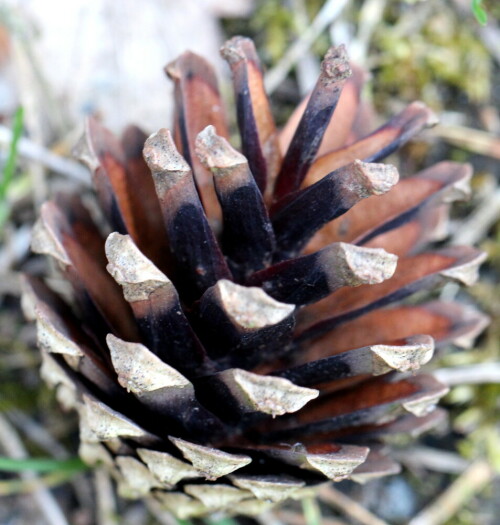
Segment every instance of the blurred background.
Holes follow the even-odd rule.
[[[439,294],[476,305],[492,318],[491,325],[471,350],[452,348],[431,365],[440,379],[453,386],[445,401],[451,415],[448,427],[401,449],[402,474],[361,486],[346,481],[321,493],[320,498],[287,505],[277,511],[240,523],[269,525],[326,524],[496,525],[500,515],[500,358],[500,5],[498,0],[235,0],[147,0],[93,0],[0,0],[0,524],[63,524],[88,525],[178,523],[155,507],[116,499],[110,479],[103,471],[88,472],[76,458],[77,442],[76,418],[63,412],[39,377],[39,356],[34,344],[35,328],[24,321],[20,308],[19,271],[44,272],[46,261],[29,253],[30,232],[41,203],[59,189],[88,192],[90,178],[86,170],[71,158],[71,148],[82,133],[84,117],[94,114],[116,133],[132,122],[140,125],[148,134],[172,122],[172,88],[162,69],[186,48],[201,54],[217,66],[223,93],[231,104],[229,73],[217,52],[223,41],[237,33],[253,37],[266,68],[266,82],[280,126],[316,81],[321,58],[331,44],[345,43],[351,59],[371,74],[363,96],[373,107],[373,125],[377,125],[414,100],[422,100],[440,115],[440,124],[406,146],[391,162],[397,162],[405,175],[443,158],[474,164],[473,199],[456,207],[445,243],[473,243],[489,253],[480,282],[464,292],[449,284]],[[234,519],[217,517],[204,523],[235,525]]]

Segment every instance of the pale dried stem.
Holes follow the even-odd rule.
[[[3,243],[0,244],[0,273],[3,277],[0,286],[1,290],[18,292],[18,278],[14,279],[14,282],[6,282],[8,279],[7,273],[29,253],[31,238],[32,225],[24,225],[18,228],[15,228],[9,223],[3,227]]]
[[[459,477],[439,496],[427,507],[411,520],[408,525],[439,525],[449,521],[473,496],[479,492],[492,481],[494,474],[492,469],[484,459],[479,459],[470,465],[470,467]]]
[[[303,55],[297,63],[296,68],[296,74],[300,95],[305,96],[314,86],[319,73],[319,69],[320,61],[309,48]],[[291,6],[294,17],[294,38],[299,38],[310,25],[311,21],[307,11],[306,0],[292,0]]]
[[[275,513],[280,520],[281,520],[283,524],[292,525],[306,525],[306,522],[302,514],[290,511],[283,510],[279,511],[279,510]],[[347,525],[347,522],[336,519],[323,517],[321,521],[321,525]]]
[[[318,496],[320,500],[341,510],[348,516],[356,520],[364,525],[387,525],[387,523],[376,516],[366,509],[361,505],[347,496],[330,486],[325,486],[319,491]]]
[[[28,439],[55,458],[62,459],[67,459],[69,454],[65,447],[54,438],[46,428],[19,410],[10,410],[7,415],[9,420],[15,424]]]
[[[498,64],[500,64],[500,30],[497,24],[489,23],[487,26],[479,28],[479,35],[483,43],[487,48]]]
[[[500,363],[481,363],[476,365],[461,366],[439,369],[433,372],[433,374],[439,381],[451,386],[466,384],[483,384],[492,383],[496,384],[500,383]]]
[[[40,102],[40,93],[32,88],[37,85],[34,64],[28,50],[26,40],[23,40],[23,45],[18,41],[14,39],[13,46],[13,53],[19,76],[20,95],[21,103],[25,111],[23,125],[29,132],[35,142],[43,144],[45,141],[45,132],[42,120],[42,110]],[[32,183],[32,189],[33,203],[37,209],[46,199],[48,194],[48,190],[45,167],[38,163],[32,163],[29,171]]]
[[[60,156],[52,152],[43,146],[25,137],[21,137],[18,143],[18,154],[20,158],[41,164],[48,170],[73,179],[86,185],[90,185],[91,180],[90,175],[87,169],[75,161]],[[0,125],[0,146],[4,147],[8,147],[12,140],[12,131],[3,125]]]
[[[433,136],[440,138],[451,144],[468,150],[472,152],[500,159],[500,138],[493,134],[488,132],[463,126],[449,126],[437,125],[433,131]]]
[[[116,525],[116,519],[117,511],[114,490],[109,474],[104,468],[97,468],[94,472],[94,481],[96,500],[96,517],[97,525]]]
[[[415,446],[401,451],[397,450],[392,451],[392,457],[396,460],[408,466],[419,470],[426,469],[436,472],[441,472],[451,474],[460,474],[468,467],[469,462],[457,454],[443,450],[422,446]]]
[[[151,498],[144,501],[149,511],[160,525],[179,525],[179,522],[169,512],[162,510],[161,505],[159,502]]]
[[[55,136],[62,136],[68,130],[68,118],[65,105],[60,103],[43,66],[43,62],[37,48],[39,40],[37,34],[38,28],[27,19],[20,24],[19,30],[11,33],[14,51],[14,62],[21,75],[18,84],[22,91],[21,99],[24,91],[36,102],[36,110],[34,117],[40,120],[43,115],[45,125],[52,130]]]
[[[34,483],[37,487],[35,491],[27,497],[32,497],[35,503],[48,524],[53,525],[69,525],[59,505],[48,489],[44,487],[42,483],[38,481],[35,473],[31,472],[22,472],[19,477],[28,482]],[[25,459],[27,456],[27,452],[17,433],[7,420],[7,419],[0,414],[0,445],[3,449],[8,457],[19,459]]]
[[[269,71],[265,77],[265,83],[266,89],[269,94],[273,92],[283,81],[291,69],[308,50],[321,33],[326,29],[341,12],[349,0],[329,0],[323,6],[313,21],[300,37],[288,50],[274,68]]]
[[[451,240],[451,244],[464,245],[472,245],[477,243],[486,238],[487,234],[490,229],[500,218],[500,189],[496,189],[493,193],[488,193],[476,207],[474,211],[462,222]]]
[[[359,14],[359,22],[356,37],[349,46],[349,50],[352,61],[360,66],[365,66],[367,62],[370,43],[377,27],[381,23],[387,2],[387,0],[368,0],[360,7]]]

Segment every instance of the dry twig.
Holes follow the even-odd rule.
[[[443,450],[422,446],[416,446],[411,448],[399,451],[393,451],[393,458],[404,464],[417,469],[427,469],[436,472],[440,472],[454,474],[458,474],[464,471],[470,463],[457,454]]]
[[[266,89],[268,93],[272,93],[283,81],[289,72],[297,62],[308,50],[313,43],[321,33],[341,12],[348,2],[347,0],[328,0],[323,6],[313,21],[307,29],[301,36],[288,50],[274,68],[269,71],[266,75],[265,80]]]
[[[474,495],[478,493],[492,480],[494,473],[484,458],[474,462],[464,473],[427,507],[411,520],[408,525],[439,525],[445,523],[455,515],[459,509],[463,507]]]
[[[500,218],[500,188],[492,193],[489,193],[476,207],[473,213],[465,220],[461,222],[460,227],[453,236],[452,243],[459,245],[468,245],[475,244],[486,238],[489,230]]]
[[[318,496],[320,500],[341,510],[347,515],[365,525],[386,525],[388,524],[370,512],[361,505],[347,496],[327,484],[319,491]]]
[[[31,472],[23,472],[20,477],[36,487],[32,495],[41,513],[45,518],[48,524],[53,525],[69,525],[62,511],[57,502],[49,490],[38,481],[35,474]],[[9,457],[18,459],[22,459],[28,457],[26,451],[14,428],[10,424],[1,414],[0,416],[0,444]]]
[[[436,370],[433,374],[438,380],[450,386],[469,384],[500,383],[500,363],[492,363],[490,362],[471,365],[446,368]]]
[[[278,510],[275,514],[284,524],[291,525],[305,525],[305,521],[303,515],[296,512],[289,511],[283,510]],[[338,519],[328,518],[323,517],[320,525],[347,525],[346,522]]]
[[[27,438],[53,457],[59,459],[68,459],[69,455],[67,451],[50,433],[46,428],[28,416],[20,410],[12,410],[7,413],[9,419]]]
[[[162,509],[160,503],[152,498],[150,498],[145,501],[147,507],[149,511],[154,517],[160,525],[178,525],[178,521],[168,512]]]
[[[6,275],[12,267],[26,256],[29,250],[31,239],[31,225],[23,225],[17,229],[11,228],[9,224],[4,230],[3,242],[0,248],[0,274]],[[17,280],[13,282],[3,282],[0,286],[0,290],[18,290],[18,285]]]
[[[433,136],[438,137],[453,145],[466,149],[472,152],[500,159],[500,138],[488,132],[463,126],[448,126],[438,125],[433,130]]]
[[[94,471],[94,481],[96,500],[96,520],[98,525],[116,525],[116,518],[117,512],[114,491],[108,472],[104,468],[99,468]]]
[[[88,170],[76,162],[62,157],[51,152],[51,151],[27,138],[22,137],[19,141],[18,146],[18,155],[27,160],[39,163],[49,170],[62,175],[66,176],[88,185],[90,184],[90,176]],[[0,146],[5,147],[11,144],[12,137],[12,133],[10,129],[4,126],[0,125]]]
[[[493,23],[483,27],[479,31],[479,35],[482,41],[487,48],[498,64],[500,64],[500,29],[497,25]]]
[[[387,0],[368,0],[361,6],[359,14],[359,25],[355,39],[351,43],[349,47],[349,53],[353,60],[361,66],[365,66],[367,62],[368,53],[371,40],[376,29],[380,23],[383,16]]]

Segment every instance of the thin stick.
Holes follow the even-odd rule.
[[[69,458],[69,454],[63,445],[62,445],[49,433],[45,427],[41,425],[21,411],[19,410],[10,410],[7,415],[10,421],[31,441],[55,458],[60,459],[65,459]]]
[[[368,0],[360,7],[358,28],[356,36],[351,43],[349,47],[351,59],[361,66],[366,66],[369,46],[376,28],[379,25],[384,13],[387,0]]]
[[[496,25],[492,24],[488,24],[488,26],[483,27],[479,29],[479,35],[483,43],[487,48],[498,64],[500,64],[500,31]]]
[[[76,180],[90,186],[90,176],[87,169],[75,161],[59,156],[42,146],[25,137],[20,137],[18,144],[18,149],[17,153],[20,158],[39,163],[49,170]],[[7,147],[11,144],[12,138],[12,131],[5,126],[0,125],[0,146]]]
[[[497,189],[493,192],[488,194],[476,207],[474,211],[460,225],[453,237],[451,243],[459,245],[468,245],[475,244],[486,237],[487,233],[493,225],[497,222],[500,217],[500,189]]]
[[[302,508],[306,524],[307,525],[319,525],[323,524],[321,512],[317,499],[313,497],[309,497],[302,500]]]
[[[13,44],[13,54],[19,73],[20,100],[25,112],[24,127],[36,143],[44,144],[46,139],[46,130],[42,122],[42,117],[43,111],[39,94],[37,89],[38,85],[34,77],[33,63],[26,52],[28,48],[24,39],[22,43],[14,39]],[[48,196],[48,190],[45,167],[39,163],[32,163],[29,167],[29,173],[31,181],[31,194],[35,209],[38,209]]]
[[[463,148],[472,152],[500,159],[500,138],[491,133],[484,131],[463,126],[445,126],[439,125],[434,128],[433,136],[440,138],[453,145]]]
[[[0,496],[16,496],[33,494],[35,498],[40,491],[40,487],[43,487],[43,490],[61,485],[69,482],[74,475],[74,471],[55,471],[40,477],[25,479],[13,479],[5,481],[0,481]],[[54,516],[54,511],[48,507],[47,507],[51,512],[49,524],[60,523]],[[63,523],[67,523],[65,520]]]
[[[400,451],[394,450],[391,456],[397,461],[409,466],[410,468],[423,469],[428,469],[435,472],[441,472],[451,474],[460,474],[469,466],[469,462],[458,454],[435,448],[420,446],[416,446]]]
[[[500,383],[500,363],[481,363],[476,365],[461,366],[439,369],[433,372],[433,374],[439,381],[451,386],[466,384],[479,384],[492,383],[496,384]]]
[[[301,37],[291,46],[276,66],[267,73],[265,77],[265,83],[266,89],[269,94],[273,92],[283,81],[286,77],[289,71],[308,50],[321,33],[341,12],[349,0],[328,0],[323,6],[307,30],[303,32]]]
[[[162,509],[159,502],[152,498],[145,499],[146,506],[149,511],[154,517],[160,525],[179,525],[180,522],[175,519],[170,513]],[[190,523],[188,520],[184,523]]]
[[[69,525],[59,505],[48,489],[38,480],[36,475],[32,472],[24,472],[19,476],[28,483],[36,487],[33,493],[33,497],[36,503],[47,522],[53,525]],[[22,459],[27,457],[27,453],[20,439],[15,430],[6,419],[0,414],[0,444],[3,448],[8,456],[13,458]]]
[[[439,496],[433,502],[410,521],[408,525],[439,525],[449,521],[473,496],[482,491],[485,486],[490,483],[494,476],[493,470],[483,458],[476,461]]]
[[[296,512],[283,510],[279,510],[274,513],[285,525],[306,525],[303,515]],[[321,525],[347,525],[347,522],[336,519],[322,517]]]
[[[319,491],[318,496],[324,503],[330,504],[344,512],[348,516],[358,521],[364,525],[386,525],[388,524],[370,512],[358,503],[337,490],[330,486],[326,486]]]
[[[94,481],[96,501],[96,520],[98,525],[116,525],[117,513],[115,497],[113,487],[108,473],[104,468],[99,468],[94,471]]]
[[[64,104],[60,104],[52,87],[43,69],[38,53],[36,53],[35,48],[37,41],[32,27],[25,26],[20,28],[20,31],[12,32],[16,37],[14,40],[14,55],[17,66],[25,69],[21,72],[25,76],[24,81],[25,86],[19,85],[30,92],[30,96],[37,100],[35,102],[40,109],[37,113],[37,117],[43,114],[48,123],[49,127],[54,131],[55,136],[62,136],[68,128],[68,119],[65,113],[65,108]]]
[[[4,241],[3,246],[0,250],[0,273],[3,277],[2,281],[5,281],[7,272],[19,262],[29,253],[31,238],[31,225],[25,224],[15,229],[10,227],[10,223],[4,226]],[[2,285],[6,290],[18,290],[18,284],[15,279],[14,283],[3,282]]]

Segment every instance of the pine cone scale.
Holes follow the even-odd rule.
[[[306,187],[318,181],[329,172],[357,159],[367,162],[378,162],[399,148],[425,128],[434,126],[437,122],[435,114],[421,102],[414,102],[393,118],[373,132],[350,145],[330,152],[326,152],[313,163],[308,172],[305,181]]]
[[[176,112],[173,133],[164,128],[147,138],[137,127],[129,127],[120,141],[94,120],[89,121],[79,152],[89,167],[106,224],[96,224],[79,197],[59,196],[43,206],[33,237],[33,250],[52,257],[72,292],[65,301],[40,280],[27,276],[23,304],[27,316],[37,321],[43,378],[55,388],[64,406],[76,409],[80,417],[81,457],[89,463],[103,461],[117,481],[119,493],[125,497],[153,497],[182,519],[220,510],[252,514],[289,497],[297,499],[325,480],[353,479],[361,482],[398,471],[399,465],[388,456],[387,444],[421,433],[444,421],[444,411],[433,409],[448,389],[428,374],[415,374],[444,344],[470,345],[487,323],[486,317],[467,306],[441,301],[407,305],[393,304],[451,281],[470,286],[485,255],[471,247],[423,248],[441,236],[449,203],[467,196],[471,167],[446,161],[400,181],[397,168],[375,163],[435,121],[432,112],[420,103],[413,104],[376,131],[360,138],[366,109],[359,99],[363,75],[356,67],[353,76],[343,48],[333,48],[325,59],[317,85],[281,133],[276,130],[253,42],[238,36],[222,49],[233,76],[242,153],[231,146],[214,70],[203,58],[187,52],[166,68],[175,89]]]
[[[221,55],[228,63],[232,71],[234,93],[236,104],[236,113],[242,146],[242,153],[248,160],[250,169],[263,195],[269,182],[273,185],[281,164],[281,154],[279,144],[279,135],[276,127],[267,95],[265,91],[261,65],[254,46],[250,40],[240,37],[234,37],[221,48]]]

